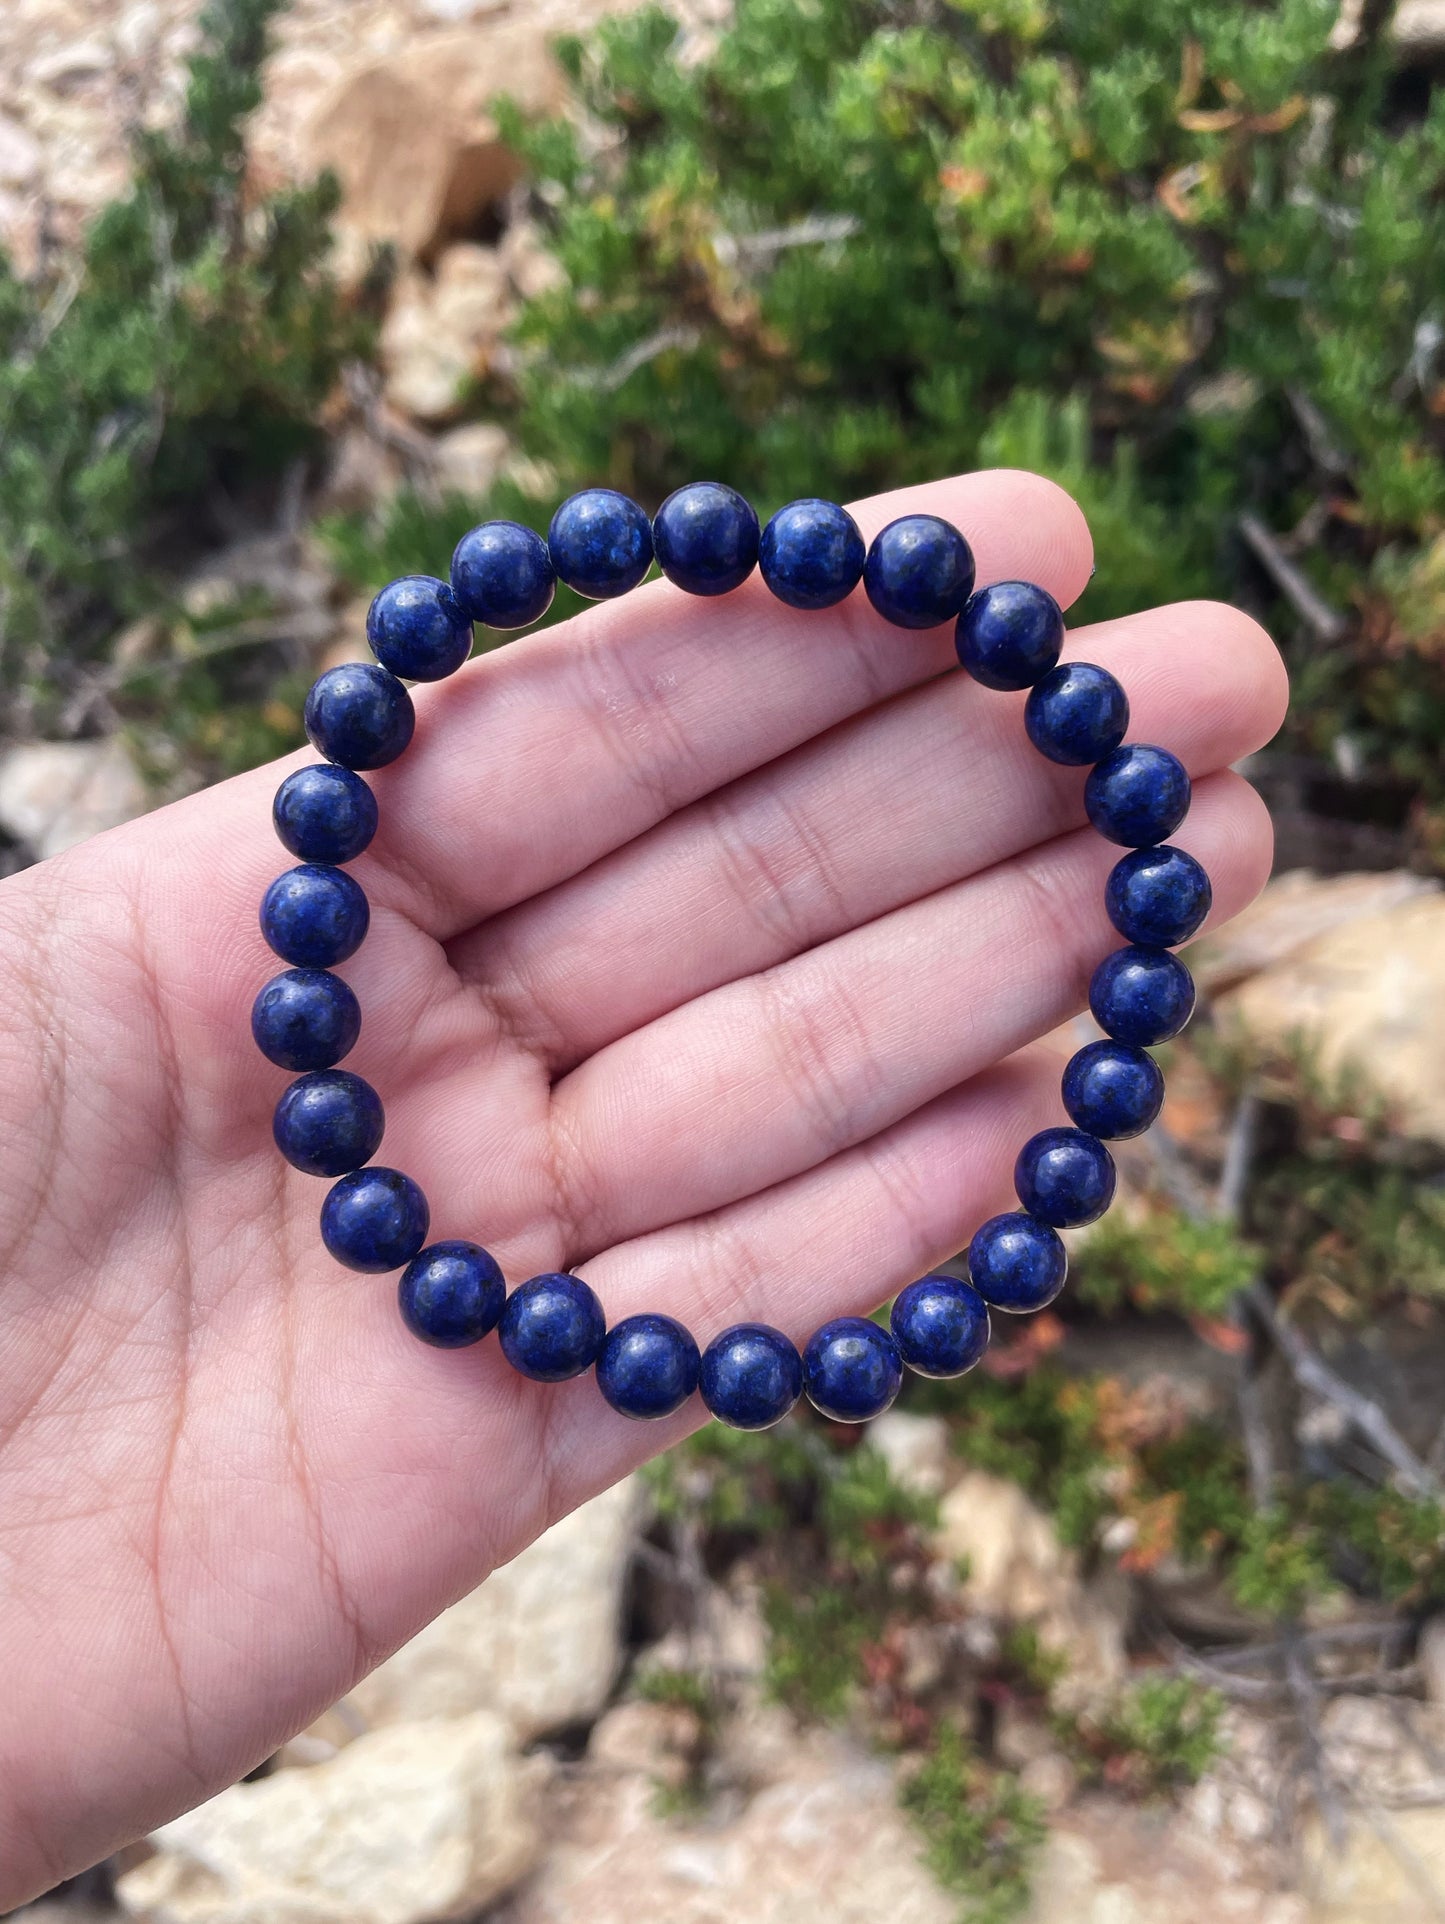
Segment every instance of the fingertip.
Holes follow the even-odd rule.
[[[1274,832],[1272,820],[1263,799],[1249,782],[1233,770],[1224,769],[1196,784],[1189,815],[1173,840],[1203,863],[1214,885],[1214,903],[1202,933],[1208,933],[1246,909],[1264,889],[1273,868]]]

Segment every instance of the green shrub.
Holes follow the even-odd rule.
[[[926,1863],[940,1883],[963,1900],[962,1924],[1010,1924],[1028,1904],[1030,1864],[1045,1834],[1041,1808],[1007,1772],[985,1772],[956,1727],[942,1724],[920,1767],[904,1784],[900,1800],[924,1837]]]

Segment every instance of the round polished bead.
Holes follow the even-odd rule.
[[[1027,1213],[1055,1228],[1083,1226],[1105,1214],[1114,1195],[1116,1175],[1112,1157],[1103,1142],[1077,1128],[1059,1127],[1041,1131],[1026,1142],[1015,1163],[1015,1189]]]
[[[1105,895],[1106,910],[1113,925],[1126,940],[1146,947],[1171,948],[1188,941],[1203,926],[1212,905],[1212,888],[1206,870],[1185,851],[1171,845],[1135,849],[1117,861],[1108,878]]]
[[[378,661],[394,675],[416,681],[433,682],[451,675],[469,657],[473,642],[472,624],[459,605],[449,584],[434,577],[419,574],[400,577],[382,589],[371,602],[366,621],[367,638]]]
[[[760,1323],[741,1323],[722,1332],[703,1351],[700,1368],[700,1387],[703,1400],[712,1415],[732,1428],[750,1431],[764,1430],[781,1420],[797,1402],[803,1387],[802,1361],[794,1344],[776,1328]]]
[[[863,577],[866,594],[876,611],[892,624],[911,629],[930,628],[957,617],[968,599],[975,579],[974,557],[965,537],[938,516],[919,514],[898,518],[880,530],[867,551]]]
[[[349,768],[323,762],[297,770],[283,781],[273,802],[273,824],[282,843],[305,863],[336,864],[354,859],[370,844],[378,823],[378,807],[371,787]]]
[[[653,521],[653,536],[657,560],[667,578],[689,593],[701,596],[719,596],[739,586],[752,573],[758,558],[760,536],[757,514],[743,496],[722,483],[700,482],[681,487],[665,499]]]
[[[1030,688],[1055,668],[1064,638],[1064,620],[1058,604],[1046,590],[1029,582],[1007,581],[988,585],[972,595],[959,616],[956,631],[956,648],[961,664],[975,680],[992,689],[1008,691]]]
[[[1072,1057],[1063,1074],[1062,1092],[1065,1109],[1076,1126],[1101,1139],[1133,1138],[1148,1129],[1160,1113],[1165,1090],[1163,1075],[1154,1059],[1141,1048],[1112,1040],[1089,1043]]]
[[[973,1368],[984,1354],[991,1336],[988,1307],[975,1287],[953,1276],[935,1273],[907,1285],[894,1302],[890,1318],[891,1331],[905,1365],[920,1375],[937,1379],[956,1378]]]
[[[327,669],[313,684],[305,703],[303,720],[308,740],[327,759],[351,770],[379,768],[399,758],[411,741],[415,725],[415,711],[406,688],[391,672],[375,663],[349,662]]]
[[[546,1273],[520,1284],[505,1301],[499,1324],[499,1342],[508,1361],[520,1374],[536,1381],[557,1383],[579,1376],[594,1363],[606,1333],[605,1317],[597,1296],[584,1281],[567,1273]]]
[[[259,992],[252,1009],[252,1035],[260,1052],[276,1065],[294,1072],[306,1072],[329,1068],[344,1057],[355,1044],[360,1031],[361,1013],[355,993],[338,977],[318,968],[290,969],[272,978]]]
[[[409,1262],[399,1281],[398,1300],[403,1321],[413,1334],[430,1345],[448,1349],[464,1347],[482,1340],[497,1324],[507,1294],[501,1268],[487,1250],[466,1240],[445,1240],[426,1246]]]
[[[1164,841],[1183,820],[1190,803],[1191,783],[1182,763],[1171,752],[1152,745],[1133,744],[1119,747],[1091,770],[1085,785],[1085,807],[1091,824],[1107,839],[1127,847],[1144,847]]]
[[[770,591],[786,604],[800,609],[821,610],[834,606],[850,594],[862,576],[867,551],[856,522],[842,507],[822,499],[806,498],[792,502],[775,513],[762,532],[759,553],[759,569]]]
[[[1090,985],[1090,1009],[1102,1029],[1115,1040],[1144,1047],[1165,1041],[1180,1033],[1191,1017],[1195,1000],[1194,980],[1185,964],[1168,951],[1133,946],[1112,952],[1095,970]]]
[[[1069,766],[1085,766],[1102,760],[1118,746],[1128,728],[1129,708],[1124,688],[1111,673],[1090,663],[1070,663],[1057,665],[1031,688],[1025,707],[1025,729],[1034,747],[1050,761]]]
[[[866,1318],[844,1317],[824,1323],[808,1341],[802,1356],[805,1392],[816,1409],[834,1421],[848,1423],[866,1422],[889,1408],[897,1396],[902,1380],[902,1358],[890,1333]]]
[[[321,1238],[332,1256],[349,1267],[366,1273],[381,1273],[407,1265],[424,1245],[430,1220],[428,1204],[419,1186],[401,1171],[371,1164],[339,1178],[321,1205]]]
[[[269,946],[286,961],[299,967],[325,969],[347,959],[360,945],[369,927],[369,909],[365,893],[350,875],[332,866],[306,864],[288,870],[274,880],[263,897],[260,912],[260,927]]]
[[[345,1070],[331,1069],[304,1075],[284,1090],[273,1116],[273,1137],[284,1159],[305,1173],[330,1178],[341,1176],[369,1162],[379,1148],[384,1132],[384,1108],[375,1090],[361,1078]]]
[[[577,594],[594,601],[625,595],[643,581],[653,558],[652,528],[645,511],[628,497],[612,489],[598,488],[576,493],[559,506],[552,518],[547,539],[550,558],[557,577]]]
[[[555,576],[547,545],[536,532],[516,522],[496,520],[481,524],[462,537],[454,551],[451,564],[451,585],[464,617],[502,631],[521,628],[539,619],[550,606],[555,591]]]
[[[1049,1305],[1062,1290],[1067,1271],[1067,1254],[1061,1239],[1052,1227],[1023,1212],[1007,1212],[987,1220],[975,1234],[968,1249],[968,1267],[973,1287],[989,1306],[1010,1313],[1031,1313]]]
[[[596,1380],[604,1399],[621,1414],[636,1419],[655,1419],[671,1415],[691,1397],[699,1384],[700,1358],[697,1344],[683,1325],[665,1314],[645,1313],[626,1318],[606,1333],[596,1364]]]

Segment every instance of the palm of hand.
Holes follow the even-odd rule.
[[[432,1233],[484,1240],[512,1279],[578,1264],[614,1319],[647,1306],[674,1312],[704,1341],[731,1320],[760,1316],[800,1339],[825,1316],[864,1310],[961,1243],[1006,1194],[1013,1151],[1030,1130],[1058,1117],[1055,1072],[1025,1046],[1080,1005],[1088,969],[1112,942],[1099,902],[1111,852],[1081,824],[1081,776],[1043,764],[1024,743],[1016,703],[950,676],[951,635],[889,630],[860,600],[822,617],[782,609],[755,580],[723,603],[695,603],[663,585],[483,661],[418,698],[418,738],[405,759],[375,776],[383,829],[355,870],[374,904],[371,936],[346,970],[366,1015],[353,1066],[387,1102],[385,1159],[419,1177],[433,1204]],[[283,1078],[253,1053],[244,1013],[270,967],[254,918],[264,884],[285,862],[266,821],[275,767],[224,785],[20,876],[0,890],[0,1092],[7,1149],[0,1191],[0,1629],[10,1699],[0,1729],[0,1906],[14,1904],[242,1774],[441,1608],[570,1508],[698,1421],[697,1405],[658,1426],[627,1425],[585,1379],[553,1389],[517,1379],[495,1348],[433,1353],[401,1329],[390,1281],[340,1271],[319,1243],[320,1185],[283,1165],[267,1126]],[[1268,822],[1226,765],[1270,737],[1283,711],[1283,677],[1268,641],[1242,616],[1196,604],[1076,634],[1068,652],[1114,668],[1132,695],[1136,738],[1165,740],[1196,774],[1196,805],[1182,839],[1212,870],[1221,915],[1248,900],[1268,868]],[[1088,577],[1089,543],[1076,509],[1045,482],[991,474],[864,504],[864,534],[911,507],[948,515],[974,540],[982,579],[1033,577],[1067,603]]]

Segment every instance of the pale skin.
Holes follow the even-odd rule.
[[[765,1319],[800,1341],[827,1316],[868,1310],[964,1243],[982,1217],[1009,1204],[1012,1157],[1031,1130],[1062,1120],[1055,1058],[1029,1046],[1083,1004],[1089,970],[1115,942],[1100,901],[1114,851],[1083,826],[1082,773],[1046,765],[1023,737],[1020,697],[987,692],[954,671],[951,630],[891,629],[857,596],[827,615],[789,612],[755,578],[730,597],[698,602],[661,583],[485,658],[417,696],[418,735],[404,759],[373,776],[383,827],[354,870],[374,905],[369,940],[344,968],[365,1013],[351,1067],[379,1088],[388,1112],[382,1159],[415,1175],[432,1201],[432,1234],[485,1242],[512,1280],[575,1266],[615,1319],[647,1307],[678,1315],[703,1342],[734,1320]],[[645,1426],[608,1411],[590,1378],[551,1388],[517,1378],[494,1343],[447,1353],[421,1346],[399,1323],[394,1280],[341,1270],[319,1242],[320,1184],[281,1163],[268,1124],[286,1077],[254,1052],[247,1021],[253,994],[277,967],[256,926],[262,889],[288,861],[269,825],[270,794],[301,755],[160,811],[0,885],[0,1912],[236,1780],[547,1524],[694,1427],[700,1408]],[[1250,901],[1269,870],[1269,820],[1231,764],[1274,735],[1287,698],[1280,659],[1255,623],[1223,606],[1193,602],[1073,632],[1065,652],[1118,673],[1134,707],[1131,734],[1180,753],[1197,784],[1181,842],[1212,872],[1216,924]],[[1091,544],[1078,509],[1046,481],[998,472],[937,483],[857,505],[865,536],[902,511],[940,512],[973,541],[981,579],[1034,578],[1069,605],[1089,579]]]

